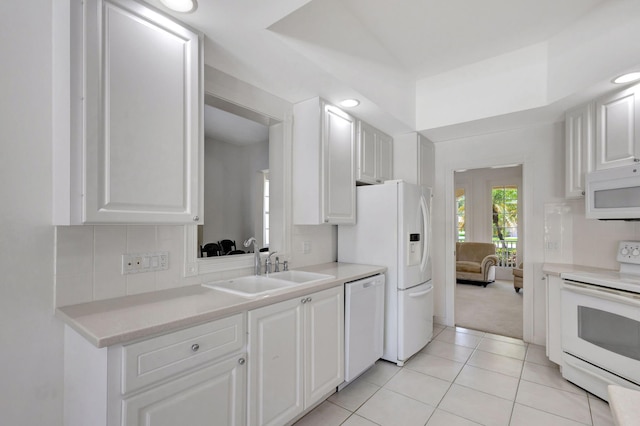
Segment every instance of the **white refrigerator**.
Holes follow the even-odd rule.
[[[431,189],[401,181],[388,181],[380,185],[358,186],[356,192],[357,217],[355,225],[339,225],[338,230],[338,261],[387,266],[385,298],[384,343],[383,359],[393,362],[401,366],[431,340],[433,333],[433,288],[431,280],[431,258],[430,254],[431,226],[430,219]]]

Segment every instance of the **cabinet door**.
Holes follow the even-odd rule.
[[[202,52],[199,34],[132,0],[89,0],[85,2],[86,22],[83,34],[85,44],[84,55],[80,61],[84,66],[85,88],[74,102],[77,106],[74,115],[86,118],[78,135],[84,146],[84,170],[82,223],[199,223],[199,161],[202,150]]]
[[[640,129],[640,96],[636,87],[627,89],[599,99],[596,103],[596,155],[595,168],[598,170],[632,164],[640,157],[639,151],[640,137],[636,136]]]
[[[565,127],[566,161],[565,178],[565,195],[567,198],[572,197],[580,197],[584,195],[585,187],[585,174],[593,170],[593,123],[593,104],[588,104],[566,112]]]
[[[433,149],[433,144],[421,135],[418,135],[418,160],[417,164],[418,172],[418,184],[426,186],[433,187],[433,175],[432,171],[434,154]]]
[[[305,408],[310,406],[319,401],[322,397],[343,382],[344,378],[344,312],[343,287],[337,287],[310,295],[306,300],[304,313],[305,335]]]
[[[393,140],[390,136],[383,134],[377,134],[377,160],[378,165],[377,170],[377,181],[382,182],[393,179]]]
[[[549,360],[561,366],[562,358],[561,331],[562,331],[561,316],[561,287],[562,281],[559,277],[547,275],[546,279],[547,293],[547,321],[546,350]]]
[[[299,298],[258,309],[249,312],[249,395],[248,424],[253,425],[282,425],[303,411],[303,397],[302,390],[303,376],[302,372],[303,364],[302,354],[303,348],[302,338],[303,304]]]
[[[196,426],[225,425],[232,426],[245,424],[245,374],[246,369],[245,362],[246,355],[241,355],[198,370],[193,373],[129,398],[122,400],[123,420],[122,426],[168,426],[183,425]]]
[[[355,122],[354,118],[335,107],[325,104],[323,110],[323,130],[322,134],[323,144],[322,154],[323,158],[323,188],[322,192],[323,200],[322,210],[324,223],[337,224],[355,224],[356,217],[355,212]]]
[[[376,183],[377,175],[377,162],[378,158],[377,141],[376,142],[377,136],[375,131],[372,127],[361,121],[359,121],[358,144],[358,167],[357,180],[361,182],[373,184]]]

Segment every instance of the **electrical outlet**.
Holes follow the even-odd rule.
[[[302,245],[302,253],[305,254],[309,254],[311,251],[311,241],[304,241]]]
[[[153,252],[151,253],[140,253],[122,254],[122,275],[164,270],[168,269],[169,261],[169,252]]]

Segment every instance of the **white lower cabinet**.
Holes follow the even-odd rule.
[[[559,276],[547,275],[546,278],[547,301],[546,347],[546,353],[549,360],[559,365],[562,363],[562,354],[561,333],[562,329],[561,314],[561,302],[560,298],[561,294],[562,280]]]
[[[244,409],[245,357],[234,357],[200,369],[195,372],[152,389],[122,400],[123,426],[132,426],[221,425],[231,426],[244,424],[245,413]]]
[[[248,425],[282,425],[293,419],[335,390],[344,378],[344,313],[343,290],[340,286],[334,288],[250,311],[248,316],[250,360],[249,364]]]
[[[107,348],[97,348],[69,327],[65,328],[65,390],[64,425],[69,426],[173,426],[178,425],[201,426],[241,426],[246,424],[246,313],[236,315],[156,337],[127,344],[114,345]]]

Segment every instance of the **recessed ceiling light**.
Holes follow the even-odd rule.
[[[172,10],[179,12],[186,13],[194,11],[197,7],[196,0],[160,0],[165,6]]]
[[[340,102],[340,104],[341,106],[349,108],[358,106],[360,103],[360,101],[356,99],[346,99]]]
[[[622,84],[632,82],[636,80],[640,79],[640,72],[632,72],[621,75],[613,80],[613,83],[618,84]]]

